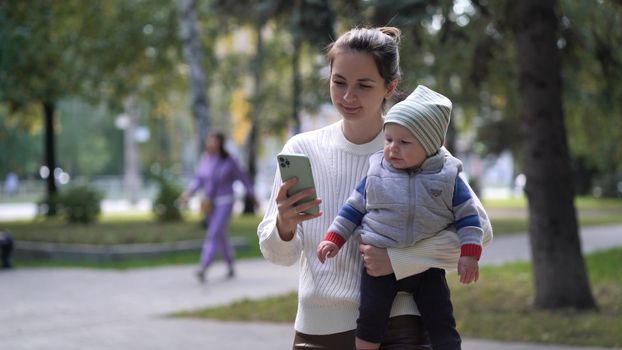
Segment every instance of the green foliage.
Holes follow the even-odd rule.
[[[55,104],[62,110],[61,100],[73,98],[79,100],[77,107],[67,113],[73,116],[85,110],[84,104],[111,106],[115,117],[127,96],[134,96],[142,103],[155,106],[156,112],[150,114],[159,118],[166,110],[171,116],[173,108],[167,99],[172,88],[178,87],[183,80],[180,74],[173,74],[179,61],[175,7],[171,2],[162,0],[150,1],[92,1],[87,4],[76,0],[57,2],[25,0],[21,1],[4,1],[0,3],[0,118],[18,119],[21,125],[34,125],[33,119],[41,117],[41,102]],[[73,174],[87,174],[118,169],[118,164],[111,164],[120,158],[115,152],[122,143],[111,141],[114,137],[83,137],[85,132],[96,132],[104,129],[99,125],[80,132],[81,139],[91,141],[85,148],[70,144],[73,139],[63,139],[59,134],[59,155],[69,150],[67,165],[62,157],[58,159],[61,167],[72,170]],[[3,163],[22,172],[34,173],[39,166],[18,164],[23,160],[6,160],[0,156],[0,169],[5,169]],[[28,156],[23,161],[31,163],[35,157],[39,163],[41,151],[29,145],[18,153]],[[3,136],[0,131],[0,149],[12,150],[23,137],[13,136],[7,140],[13,144],[4,148]],[[27,132],[35,136],[43,136],[31,126],[30,130],[15,130],[22,134]],[[107,129],[111,134],[112,118],[108,113]],[[71,125],[63,125],[63,120],[55,125],[71,130]],[[80,119],[88,120],[92,116],[80,115]],[[43,143],[39,141],[31,143],[38,146]]]
[[[97,223],[90,225],[68,225],[60,219],[52,219],[31,221],[9,222],[3,223],[3,228],[11,231],[15,239],[19,240],[71,244],[111,245],[118,244],[153,244],[192,240],[202,240],[205,236],[205,230],[200,223],[201,219],[198,214],[186,214],[187,220],[176,222],[160,222],[153,220],[153,214],[128,214],[105,215]],[[140,268],[167,265],[189,264],[197,262],[199,251],[187,253],[171,253],[161,257],[139,258],[130,258],[119,261],[95,262],[58,259],[21,259],[15,262],[20,266],[45,267],[78,267],[112,269],[119,269]],[[230,236],[232,241],[238,240],[247,243],[248,247],[236,252],[236,258],[256,258],[261,256],[259,245],[256,234],[256,228],[262,218],[258,216],[249,215],[233,216],[230,226]]]
[[[155,215],[157,220],[162,222],[175,221],[181,221],[182,217],[180,209],[176,201],[179,196],[182,192],[182,190],[177,184],[163,176],[161,176],[157,179],[160,187],[159,192],[153,203],[153,212]]]
[[[7,109],[0,106],[0,151],[0,180],[4,180],[7,174],[12,171],[16,173],[21,179],[35,172],[40,165],[40,160],[42,157],[42,145],[38,128],[30,125],[26,125],[25,121],[17,118],[9,118]]]
[[[321,58],[323,44],[353,26],[397,26],[402,30],[401,63],[404,79],[400,88],[405,94],[421,83],[446,93],[454,103],[452,123],[460,138],[467,141],[467,150],[487,154],[511,150],[521,172],[522,142],[527,131],[521,124],[517,99],[516,58],[512,33],[508,32],[512,1],[350,1],[215,0],[198,3],[205,54],[204,66],[208,76],[211,115],[227,128],[232,91],[247,89],[255,70],[254,31],[263,27],[264,46],[260,89],[247,94],[256,112],[261,135],[276,134],[286,128],[291,117],[293,96],[292,41],[297,35],[303,42],[300,48],[300,106],[308,112],[329,101],[328,87],[320,77],[326,65]],[[121,165],[119,132],[102,122],[120,112],[124,99],[132,95],[140,106],[141,125],[149,125],[153,136],[144,147],[142,162],[176,163],[189,134],[190,114],[186,104],[188,75],[180,53],[175,2],[156,0],[64,1],[21,0],[0,2],[0,149],[8,151],[0,155],[0,174],[14,168],[20,176],[35,173],[43,153],[41,141],[40,101],[55,102],[58,107],[59,165],[74,174],[117,173]],[[614,195],[622,170],[622,78],[622,50],[617,49],[622,39],[622,7],[619,1],[563,1],[558,2],[560,25],[558,46],[562,55],[564,105],[569,145],[581,185],[581,193],[589,193],[596,186],[602,187],[603,195]],[[76,131],[69,125],[79,118],[95,120],[87,125],[91,145],[74,147]],[[67,111],[68,99],[76,98],[94,107],[99,101],[111,108],[104,116],[71,103],[73,111]],[[106,138],[90,136],[98,130],[106,130]],[[90,158],[85,154],[102,155]]]
[[[59,124],[57,141],[58,153],[57,159],[60,167],[74,178],[81,176],[91,177],[100,174],[117,174],[123,172],[123,157],[115,156],[123,154],[123,132],[114,126],[112,112],[108,109],[101,105],[97,106],[89,104],[84,100],[75,98],[62,99],[58,104],[58,118]],[[83,137],[87,131],[89,137]]]
[[[230,321],[236,321],[243,320],[249,322],[265,321],[272,322],[281,322],[292,323],[295,319],[298,300],[296,292],[292,292],[286,295],[269,297],[259,300],[244,299],[233,303],[225,307],[210,308],[193,311],[180,312],[169,315],[175,317],[200,318],[209,318]]]
[[[104,195],[85,185],[81,185],[67,190],[60,193],[57,200],[59,212],[71,223],[80,223],[87,224],[96,221],[101,211],[100,203]]]
[[[37,216],[46,216],[51,217],[56,215],[59,207],[59,194],[51,194],[53,195],[48,195],[44,197],[44,198],[37,202]]]
[[[2,223],[2,227],[11,231],[17,240],[72,244],[89,244],[100,245],[154,243],[162,243],[189,240],[202,240],[205,235],[205,230],[200,223],[201,217],[197,214],[187,215],[187,220],[179,222],[171,222],[161,223],[153,220],[153,215],[139,216],[129,215],[112,217],[105,215],[94,225],[67,225],[62,220],[56,219],[31,221],[9,222]],[[237,237],[246,240],[252,245],[253,257],[261,256],[256,235],[256,228],[262,218],[258,216],[247,215],[233,217],[230,224],[230,235],[233,240]]]

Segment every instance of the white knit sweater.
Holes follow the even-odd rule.
[[[275,197],[282,182],[277,170],[270,200],[264,217],[258,228],[258,233],[261,251],[267,260],[280,265],[292,265],[299,261],[300,269],[298,310],[295,325],[297,331],[307,334],[331,334],[355,329],[358,315],[360,276],[362,267],[357,240],[349,240],[336,257],[321,265],[316,256],[316,245],[322,240],[338,211],[358,182],[367,173],[369,156],[382,148],[384,141],[382,133],[369,143],[358,145],[350,142],[343,136],[340,121],[326,127],[292,137],[284,146],[283,152],[306,154],[310,159],[318,197],[322,199],[320,208],[323,213],[321,217],[301,223],[292,241],[282,241],[276,229],[277,211]],[[412,247],[400,249],[389,249],[392,266],[398,279],[424,271],[431,266],[455,270],[460,253],[460,244],[455,233],[444,231],[435,236],[422,241]],[[411,295],[400,293],[394,301],[392,316],[406,314],[419,314]],[[493,237],[489,222],[484,222],[485,244]],[[487,218],[482,206],[481,212],[483,218]]]

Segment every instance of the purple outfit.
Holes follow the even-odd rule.
[[[221,252],[227,264],[231,267],[233,263],[233,251],[228,239],[229,224],[235,198],[234,199],[233,183],[237,180],[242,181],[248,195],[254,196],[253,186],[248,175],[241,170],[237,162],[230,156],[222,158],[218,155],[212,155],[204,153],[196,170],[195,177],[188,189],[189,194],[193,194],[202,188],[204,198],[210,200],[214,207],[211,214],[201,257],[201,267],[205,268],[211,264],[217,252]]]

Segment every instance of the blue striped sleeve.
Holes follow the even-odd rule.
[[[356,191],[365,199],[366,199],[366,193],[365,188],[366,184],[367,176],[360,181],[356,187]]]
[[[353,223],[357,226],[361,224],[364,214],[349,204],[347,202],[346,204],[342,206],[338,213],[338,216],[342,217]]]
[[[464,181],[460,176],[457,176],[455,186],[452,202],[453,207],[459,206],[461,204],[471,199],[471,193],[468,187]]]
[[[455,226],[458,231],[466,227],[481,227],[481,225],[480,220],[478,215],[471,215],[461,218],[455,222]]]

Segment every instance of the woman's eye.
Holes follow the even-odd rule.
[[[361,88],[365,89],[369,89],[373,87],[370,85],[361,85],[360,84]]]
[[[345,82],[341,81],[333,81],[333,84],[338,85],[345,85]]]

